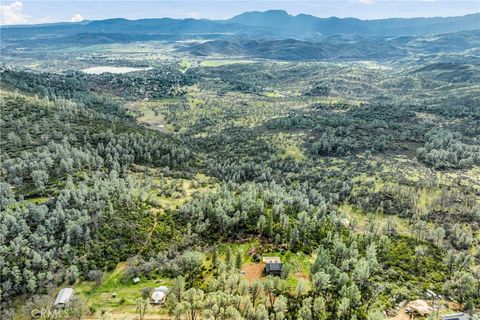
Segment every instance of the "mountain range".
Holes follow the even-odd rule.
[[[407,19],[397,18],[374,20],[362,20],[354,18],[339,18],[335,17],[325,18],[319,18],[311,15],[301,14],[293,16],[282,10],[271,10],[264,12],[246,12],[230,19],[226,22],[239,24],[247,26],[281,30],[281,33],[309,35],[354,34],[361,35],[420,35],[436,33],[444,33],[468,30],[480,29],[480,13],[456,17],[412,18]]]
[[[45,46],[60,46],[87,45],[159,40],[172,41],[191,39],[206,40],[206,42],[183,45],[178,45],[178,50],[196,55],[216,54],[292,60],[339,59],[386,59],[406,56],[409,52],[426,54],[438,52],[455,52],[480,48],[480,13],[456,17],[414,18],[409,19],[397,18],[377,20],[362,20],[354,18],[319,18],[311,15],[301,14],[293,16],[282,10],[271,10],[263,12],[246,12],[227,20],[187,19],[175,19],[167,18],[130,20],[121,18],[73,23],[62,23],[35,25],[5,26],[1,27],[2,49],[8,52],[17,48],[35,48]]]
[[[315,36],[323,36],[335,34],[374,35],[420,35],[480,29],[480,13],[471,14],[457,17],[413,18],[406,19],[398,18],[375,20],[362,20],[354,18],[321,18],[304,14],[293,16],[282,10],[271,10],[263,12],[246,12],[227,20],[187,19],[175,19],[167,18],[130,20],[121,18],[93,21],[84,21],[76,23],[62,23],[35,25],[7,26],[1,27],[2,36],[4,40],[44,37],[54,37],[72,35],[82,33],[109,33],[177,35],[215,33],[272,37],[291,37],[300,39]]]

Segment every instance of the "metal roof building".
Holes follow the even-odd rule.
[[[68,304],[73,296],[73,292],[74,292],[73,288],[64,288],[59,291],[59,292],[54,303],[54,307],[55,306],[65,305]]]
[[[268,275],[276,275],[280,276],[282,272],[282,263],[267,263],[265,269],[265,273]]]
[[[470,320],[470,318],[467,314],[463,313],[456,313],[454,314],[450,314],[441,316],[441,319],[444,320]]]

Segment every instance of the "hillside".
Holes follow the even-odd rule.
[[[197,44],[184,45],[179,48],[180,51],[187,52],[197,56],[219,55],[228,56],[288,60],[387,60],[403,58],[411,55],[462,52],[473,49],[478,49],[480,41],[480,31],[464,31],[459,33],[439,34],[432,36],[384,37],[338,36],[325,37],[317,42],[288,39],[289,40],[213,40]]]

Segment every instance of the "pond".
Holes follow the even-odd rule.
[[[153,68],[141,68],[125,67],[105,66],[95,66],[97,67],[93,67],[87,68],[82,70],[82,72],[89,74],[94,74],[111,73],[118,74],[127,73],[131,72],[149,70]]]

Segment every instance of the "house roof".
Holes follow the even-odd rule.
[[[166,294],[164,292],[160,291],[154,291],[151,296],[151,300],[156,303],[161,301],[165,298]]]
[[[267,272],[270,271],[281,271],[282,269],[282,263],[267,263],[266,268]]]
[[[469,316],[464,313],[456,313],[454,314],[450,314],[441,316],[441,319],[444,320],[468,320],[470,319]]]
[[[59,292],[54,303],[54,305],[65,304],[69,302],[73,295],[73,288],[64,288],[59,291]]]

